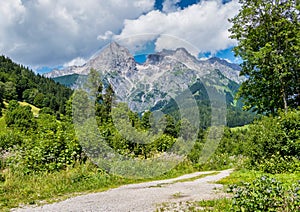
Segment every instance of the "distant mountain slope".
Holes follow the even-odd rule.
[[[58,77],[53,78],[54,81],[63,85],[68,86],[66,87],[70,87],[74,86],[80,75],[78,74],[73,74],[69,75],[66,75]]]
[[[79,86],[75,82],[78,78],[81,84],[88,74],[91,68],[93,68],[100,72],[103,82],[106,84],[110,83],[113,87],[118,101],[127,102],[130,108],[135,111],[140,112],[147,110],[163,110],[172,113],[176,113],[176,106],[174,102],[177,96],[192,89],[193,98],[196,99],[198,106],[209,110],[209,105],[212,101],[217,102],[226,101],[225,104],[235,106],[234,96],[244,78],[239,76],[240,70],[239,66],[218,58],[211,58],[205,61],[199,60],[193,56],[185,48],[179,48],[175,50],[166,50],[153,54],[148,55],[146,61],[142,64],[137,63],[127,48],[121,46],[117,43],[113,42],[105,48],[96,56],[80,67],[75,66],[67,68],[63,70],[58,70],[45,74],[45,76],[54,78],[56,81],[75,88]]]
[[[154,107],[163,101],[167,101],[173,96],[193,85],[199,78],[208,87],[208,82],[211,78],[218,79],[223,85],[224,89],[233,96],[235,92],[231,87],[237,87],[236,85],[232,86],[233,82],[238,84],[244,80],[239,75],[240,69],[238,65],[232,64],[218,58],[214,58],[204,61],[200,61],[183,48],[179,48],[176,50],[166,50],[153,54],[148,55],[146,62],[143,64],[138,64],[130,53],[129,50],[115,42],[113,42],[105,48],[95,57],[91,59],[85,64],[79,67],[75,66],[67,68],[63,70],[58,70],[45,74],[45,76],[53,78],[57,81],[69,86],[77,87],[73,83],[79,75],[87,75],[92,67],[100,72],[103,79],[112,85],[119,100],[128,102],[130,106],[133,110],[140,111]],[[212,74],[217,71],[217,74]],[[220,89],[221,86],[216,86]]]

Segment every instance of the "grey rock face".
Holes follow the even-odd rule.
[[[179,48],[176,50],[166,50],[153,54],[148,55],[146,62],[143,64],[136,63],[133,56],[127,49],[114,42],[105,48],[95,57],[89,60],[85,65],[77,67],[75,66],[62,70],[56,70],[44,75],[48,77],[55,77],[69,75],[75,73],[82,75],[87,75],[92,67],[100,72],[103,79],[112,85],[119,101],[123,101],[128,103],[131,109],[138,111],[149,109],[161,101],[167,101],[192,85],[199,79],[204,83],[218,87],[219,90],[223,85],[225,90],[228,88],[228,84],[231,82],[241,83],[244,79],[239,76],[240,69],[238,65],[231,64],[218,58],[213,58],[202,62],[193,56],[183,48]],[[218,70],[217,75],[215,70]]]

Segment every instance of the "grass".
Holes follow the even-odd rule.
[[[35,117],[36,116],[39,114],[40,109],[36,107],[35,106],[30,104],[26,102],[20,102],[18,103],[22,106],[30,106],[32,111]]]
[[[164,203],[159,206],[156,211],[173,211],[176,209],[175,211],[189,211],[193,212],[198,211],[213,211],[218,212],[229,211],[231,210],[232,200],[229,198],[223,198],[219,199],[209,200],[205,200],[190,202],[180,202],[179,204],[169,203]],[[282,182],[284,186],[289,186],[296,183],[300,178],[300,172],[295,173],[291,173],[273,174],[275,175],[267,174],[262,172],[244,169],[240,169],[233,172],[227,177],[222,179],[216,182],[225,185],[224,190],[226,190],[227,186],[235,184],[240,185],[244,182],[251,182],[255,179],[264,175],[268,175]]]
[[[259,177],[266,175],[270,176],[283,183],[283,185],[289,186],[290,185],[297,183],[297,182],[300,178],[300,172],[290,173],[273,174],[269,174],[258,171],[243,169],[238,170],[232,173],[228,177],[224,178],[217,182],[218,183],[226,185],[231,185],[235,184],[240,185],[244,182],[250,182]]]
[[[203,178],[207,176],[210,176],[218,174],[220,172],[213,172],[211,173],[205,174],[201,174],[197,176],[189,178],[178,180],[172,181],[174,182],[164,183],[160,183],[156,185],[152,186],[150,186],[150,188],[157,187],[162,187],[164,186],[173,184],[183,182],[188,182],[195,181],[195,180]]]
[[[241,130],[245,130],[249,129],[249,124],[247,125],[235,127],[230,128],[231,131],[234,132]]]
[[[94,192],[98,192],[103,191],[123,185],[133,183],[137,183],[155,180],[166,179],[189,173],[194,170],[186,164],[181,164],[175,169],[170,171],[164,175],[153,178],[143,179],[145,178],[126,178],[119,176],[107,174],[103,171],[98,169],[95,165],[91,163],[79,164],[74,167],[70,167],[65,170],[57,172],[52,172],[37,173],[26,175],[22,175],[8,170],[8,169],[0,171],[0,210],[9,211],[9,209],[19,207],[25,205],[35,204],[39,205],[63,200],[73,196]]]
[[[203,174],[190,178],[184,179],[174,181],[173,183],[184,182],[186,182],[195,181],[195,180],[203,178],[207,176],[212,176],[217,174],[220,172],[211,172],[213,173]]]
[[[156,212],[179,211],[196,212],[200,211],[203,212],[213,211],[216,212],[221,212],[230,211],[231,205],[231,200],[226,198],[221,198],[223,199],[209,200],[195,201],[177,202],[173,202],[163,203],[158,206],[156,210]],[[178,195],[176,192],[174,195]]]
[[[4,129],[6,126],[5,120],[4,117],[1,117],[0,120],[0,129]]]
[[[8,210],[12,208],[27,204],[36,204],[49,203],[65,199],[76,195],[94,192],[104,191],[108,189],[116,187],[120,185],[141,181],[140,179],[130,179],[117,176],[109,175],[102,171],[97,169],[93,164],[86,164],[84,165],[78,165],[75,167],[63,171],[50,173],[39,173],[28,175],[20,175],[4,170],[2,174],[2,179],[4,178],[0,184],[0,207],[4,210]]]
[[[32,113],[33,111],[34,116],[37,116],[39,114],[40,108],[37,107],[26,102],[23,102],[19,101],[19,104],[22,106],[30,106],[31,108]],[[5,100],[4,103],[5,107],[9,106],[8,105],[8,104]]]
[[[203,200],[195,203],[197,204],[194,204],[201,208],[201,211],[212,211],[219,212],[230,211],[231,207],[231,200],[227,198],[221,198],[223,199],[207,200]]]

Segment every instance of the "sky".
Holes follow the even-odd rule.
[[[184,47],[192,54],[201,59],[208,57],[217,56],[233,62],[238,62],[231,50],[237,44],[235,40],[230,39],[228,30],[232,24],[227,21],[236,15],[240,7],[238,0],[87,0],[83,1],[75,0],[12,0],[6,1],[0,0],[0,54],[8,56],[14,61],[29,67],[38,72],[45,72],[58,67],[64,67],[72,65],[81,65],[98,52],[110,42],[115,41],[128,48],[138,61],[143,61],[144,55],[165,49],[173,49]]]

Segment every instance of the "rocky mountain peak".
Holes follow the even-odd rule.
[[[221,80],[222,86],[218,85],[217,88],[227,87],[232,81],[241,82],[242,80],[239,76],[239,70],[233,69],[227,61],[214,58],[204,61],[200,61],[185,49],[181,48],[174,50],[163,50],[153,54],[149,54],[145,63],[141,64],[137,64],[134,58],[128,49],[115,42],[113,42],[108,45],[98,54],[81,67],[73,67],[55,72],[49,77],[54,77],[74,74],[87,75],[92,67],[100,72],[103,80],[111,84],[115,91],[118,100],[128,102],[131,109],[138,111],[149,109],[150,105],[154,106],[169,101],[171,97],[193,85],[197,79],[207,81],[212,85],[217,82],[219,76],[222,75]],[[216,69],[219,75],[214,75]]]
[[[136,69],[135,68],[136,64],[134,59],[132,55],[127,48],[124,47],[115,42],[111,42],[110,44],[103,48],[101,52],[96,56],[92,59],[88,61],[86,65],[88,69],[86,71],[88,72],[92,68],[105,72],[116,71],[120,73],[131,74],[129,73]]]
[[[87,75],[92,67],[105,75],[107,74],[117,76],[122,76],[126,78],[130,81],[135,81],[142,77],[155,75],[156,74],[162,74],[169,70],[174,70],[179,68],[183,70],[192,70],[196,72],[198,77],[206,75],[212,70],[218,69],[228,78],[233,80],[239,83],[243,81],[239,76],[240,67],[236,64],[232,64],[224,60],[217,58],[211,58],[205,61],[201,61],[199,60],[184,48],[178,48],[175,50],[169,50],[163,49],[162,51],[148,55],[145,63],[138,65],[129,50],[116,42],[111,42],[85,64],[79,67],[70,67],[60,70],[53,71],[46,75],[48,77],[55,77],[77,73],[75,74]]]
[[[212,64],[217,63],[222,65],[227,66],[235,70],[240,71],[241,69],[241,67],[237,64],[231,63],[227,61],[224,59],[223,59],[216,57],[211,57],[213,58],[209,58],[208,61],[208,62]]]
[[[154,65],[158,64],[163,60],[165,56],[160,54],[149,54],[147,57],[145,64],[149,64]]]
[[[178,55],[178,54],[182,55],[186,55],[192,57],[193,57],[185,48],[181,47],[179,49],[178,47],[175,51],[175,54]]]
[[[160,63],[164,62],[164,60],[168,60],[168,61],[172,60],[183,63],[187,61],[197,61],[197,59],[192,55],[184,48],[178,48],[175,50],[170,50],[164,49],[161,51],[153,54],[149,54],[147,57],[146,64],[149,64],[156,65]]]

